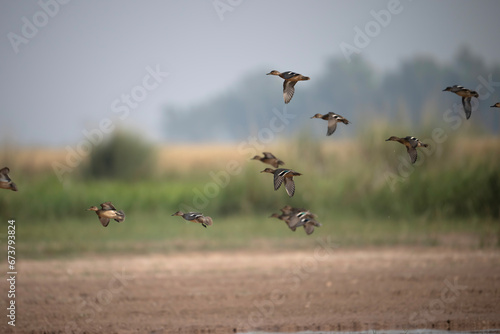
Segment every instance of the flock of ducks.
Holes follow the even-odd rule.
[[[286,204],[286,206],[280,209],[282,214],[273,213],[269,218],[277,218],[284,221],[291,230],[295,231],[297,227],[303,226],[306,233],[308,236],[314,232],[314,228],[322,226],[323,225],[315,220],[317,216],[308,210],[301,208],[294,208]]]
[[[293,177],[303,175],[291,169],[279,168],[285,163],[269,152],[263,152],[263,156],[255,156],[250,160],[258,160],[275,168],[266,168],[260,172],[273,174],[274,190],[278,190],[283,183],[288,196],[292,197],[295,193],[295,185]],[[294,208],[287,205],[281,209],[281,214],[273,213],[270,217],[277,218],[284,221],[291,230],[295,231],[297,227],[303,226],[307,235],[313,234],[315,227],[323,226],[314,219],[318,217],[308,210],[301,208]],[[310,80],[310,78],[291,71],[281,72],[273,70],[266,75],[275,75],[284,79],[283,86],[283,93],[284,103],[288,104],[291,100],[295,91],[294,87],[297,82]],[[87,211],[95,211],[103,227],[107,227],[110,221],[123,222],[125,218],[124,210],[117,210],[112,203],[108,201],[100,204],[101,210],[92,205]],[[462,98],[462,104],[467,119],[469,119],[472,113],[471,99],[480,97],[477,92],[458,85],[447,87],[442,91],[448,91],[456,94]],[[403,144],[406,148],[412,164],[417,161],[417,147],[429,147],[414,136],[407,136],[403,138],[392,136],[385,141],[395,141]],[[318,118],[328,121],[326,136],[330,136],[335,132],[338,123],[351,124],[345,117],[332,112],[323,115],[318,113],[311,117],[311,119]],[[187,221],[198,223],[205,227],[214,225],[212,218],[196,212],[189,212],[185,213],[178,211],[171,216],[180,216]],[[0,170],[0,188],[19,191],[16,185],[9,176],[10,170],[7,166]],[[500,108],[500,102],[496,102],[491,108]]]

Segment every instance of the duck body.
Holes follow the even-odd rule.
[[[183,213],[182,211],[178,211],[171,215],[174,216],[180,216],[184,219],[191,222],[200,223],[203,227],[207,228],[207,226],[212,226],[213,222],[212,218],[208,216],[204,216],[204,215],[200,213],[194,212]]]
[[[294,88],[295,84],[299,81],[303,81],[310,80],[310,78],[294,72],[290,71],[280,72],[275,69],[265,75],[275,75],[280,77],[284,79],[283,88],[283,95],[285,104],[288,104],[291,100],[294,94]]]
[[[346,124],[346,125],[350,123],[347,119],[342,116],[332,112],[323,115],[318,113],[311,117],[311,119],[318,118],[328,121],[327,134],[325,135],[329,136],[332,135],[335,131],[337,127],[337,123],[340,122]]]
[[[117,222],[123,222],[125,219],[125,213],[121,210],[116,209],[111,202],[106,202],[101,204],[100,203],[101,209],[99,209],[95,206],[91,206],[87,211],[95,211],[103,227],[107,227],[111,219],[113,219]]]
[[[0,169],[0,188],[2,189],[6,189],[14,191],[18,191],[18,189],[16,185],[10,178],[8,174],[10,173],[10,169],[7,167],[3,167],[5,168]]]
[[[457,95],[462,97],[462,104],[466,115],[466,119],[469,119],[471,115],[472,111],[471,102],[472,97],[478,98],[480,96],[479,95],[476,91],[470,90],[459,85],[453,85],[455,86],[450,86],[445,88],[443,91],[448,91],[457,94]]]
[[[498,102],[493,105],[489,107],[493,108],[500,108],[500,102]]]
[[[269,152],[263,152],[263,157],[257,156],[259,155],[254,156],[251,160],[258,160],[264,163],[269,164],[276,168],[277,168],[281,165],[284,165],[284,162],[279,159]]]
[[[277,190],[279,189],[282,183],[284,183],[287,194],[291,197],[294,195],[295,190],[295,186],[294,182],[293,177],[303,175],[297,172],[290,169],[279,168],[277,169],[267,168],[260,172],[263,173],[269,173],[274,175],[274,189]]]
[[[416,162],[417,158],[417,152],[416,148],[419,147],[428,147],[428,144],[425,144],[415,137],[411,136],[409,136],[402,138],[394,136],[389,137],[386,141],[396,141],[404,145],[407,149],[412,164]]]

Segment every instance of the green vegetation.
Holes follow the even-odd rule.
[[[258,173],[266,166],[239,154],[234,146],[234,157],[238,163],[233,176],[219,168],[221,157],[214,155],[213,160],[201,168],[178,171],[166,168],[160,173],[145,174],[143,178],[110,178],[70,175],[63,186],[52,171],[34,173],[29,167],[19,166],[10,174],[20,189],[18,193],[1,190],[0,195],[0,213],[3,220],[15,218],[17,222],[18,253],[26,257],[40,257],[108,252],[125,253],[250,249],[310,249],[315,246],[314,239],[329,237],[341,246],[421,245],[425,246],[444,245],[460,247],[498,247],[500,238],[500,209],[498,202],[500,191],[500,142],[496,138],[478,138],[471,129],[464,129],[469,139],[458,138],[452,134],[441,144],[432,142],[429,149],[419,149],[419,159],[415,166],[410,165],[405,148],[397,143],[385,142],[382,134],[365,131],[358,141],[340,141],[333,136],[320,141],[299,137],[295,142],[297,148],[290,153],[283,143],[268,149],[304,175],[296,178],[296,195],[290,199],[283,189],[273,191],[271,175]],[[294,233],[287,229],[284,223],[267,217],[285,204],[307,208],[318,214],[322,227],[309,237],[300,229]],[[85,210],[92,205],[96,205],[109,200],[127,213],[127,220],[121,224],[113,222],[106,229],[101,226],[95,213]],[[179,209],[200,211],[214,218],[214,226],[207,229],[170,215]],[[150,168],[161,170],[158,166],[172,164],[158,161]]]
[[[145,177],[154,172],[155,158],[155,149],[137,134],[131,134],[119,129],[110,138],[100,145],[96,146],[91,152],[89,161],[85,169],[85,173],[87,177],[111,179],[128,179],[137,180]]]

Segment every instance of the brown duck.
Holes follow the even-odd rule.
[[[294,182],[293,177],[303,175],[297,172],[290,169],[279,168],[277,169],[267,168],[260,172],[263,173],[269,173],[274,175],[274,190],[278,190],[283,182],[284,182],[287,194],[291,197],[294,195],[295,190],[295,186]]]
[[[9,172],[10,174],[10,169],[7,167],[3,167],[5,168],[0,169],[0,188],[3,189],[9,189],[13,191],[18,191],[18,189],[14,182],[11,180],[8,174]]]
[[[311,117],[311,119],[318,118],[328,121],[327,134],[325,135],[329,136],[332,135],[335,131],[337,127],[337,123],[340,122],[345,124],[349,124],[350,122],[345,118],[335,113],[331,112],[328,113],[324,115],[318,113]]]
[[[203,214],[199,213],[192,212],[184,213],[182,211],[178,211],[171,215],[174,216],[180,216],[184,218],[185,220],[197,223],[200,223],[203,227],[212,226],[213,222],[212,218],[208,216],[204,216]]]
[[[275,69],[265,75],[275,75],[280,77],[284,79],[283,88],[283,96],[285,104],[288,104],[291,100],[294,94],[294,87],[297,82],[300,81],[310,80],[310,78],[294,72],[288,71],[282,73],[276,70]]]
[[[281,165],[284,165],[284,162],[279,159],[269,152],[263,152],[263,157],[257,156],[259,155],[254,156],[251,160],[258,160],[264,163],[269,164],[276,168],[277,168]]]
[[[107,202],[100,204],[101,208],[99,210],[96,206],[92,206],[86,211],[95,211],[101,223],[105,227],[107,227],[111,219],[113,219],[118,222],[123,222],[125,219],[125,213],[121,210],[116,209],[111,202]]]
[[[416,137],[408,136],[404,138],[400,138],[395,136],[392,136],[385,141],[396,141],[404,145],[407,149],[412,164],[416,162],[417,158],[417,152],[416,148],[419,147],[428,147],[428,144],[424,144],[418,139]]]

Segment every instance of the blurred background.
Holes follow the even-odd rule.
[[[171,252],[180,250],[253,248],[285,249],[313,247],[311,238],[329,236],[342,246],[417,245],[483,248],[500,246],[500,110],[489,107],[500,100],[500,46],[498,42],[500,2],[492,1],[372,1],[368,2],[203,0],[186,2],[142,1],[42,1],[0,2],[0,71],[0,167],[8,166],[19,192],[0,191],[0,219],[17,219],[17,235],[24,257],[40,257],[104,252]],[[258,173],[267,166],[249,158],[268,150],[303,175],[296,178],[296,195],[290,199],[283,189],[274,192],[271,175]],[[323,225],[308,238],[302,230],[292,233],[283,222],[268,217],[285,205],[309,208]],[[94,213],[84,210],[108,200],[127,213],[126,222],[102,228]],[[287,106],[283,102],[281,78],[264,75],[272,70],[293,71],[312,77],[310,81],[297,83],[294,97]],[[419,160],[412,166],[403,145],[384,141],[390,136],[415,136],[431,146],[419,150]],[[473,115],[466,121],[459,96],[441,90],[456,84],[478,91],[480,98],[473,101]],[[215,226],[206,229],[170,215],[177,210],[199,211],[213,217]],[[352,121],[349,125],[340,124],[332,137],[325,136],[327,122],[309,117],[333,111]]]

